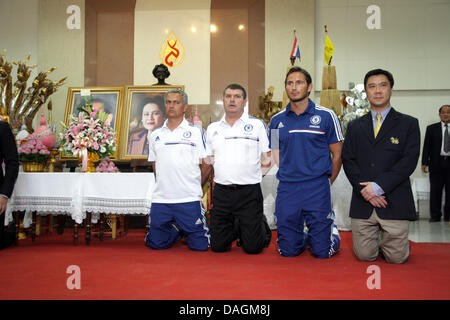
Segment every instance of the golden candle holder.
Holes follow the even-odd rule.
[[[62,172],[62,165],[56,158],[56,157],[59,153],[58,149],[51,149],[50,152],[51,158],[48,162],[48,172]]]

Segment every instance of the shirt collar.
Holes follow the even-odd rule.
[[[312,100],[308,98],[308,104],[307,108],[306,108],[304,113],[309,113],[313,114],[315,109],[315,104]],[[286,107],[286,109],[287,113],[291,112],[291,105],[290,101]]]
[[[381,120],[384,120],[392,108],[390,105],[389,107],[384,110],[380,113],[381,115]],[[373,121],[374,120],[376,120],[376,116],[378,113],[371,109],[371,113]]]
[[[176,129],[179,128],[185,128],[189,126],[189,123],[184,116],[182,121]],[[167,122],[168,120],[166,119],[163,124],[162,127],[163,128],[170,129],[167,126]]]
[[[249,118],[249,114],[244,111],[240,118],[235,122],[237,122],[241,120],[242,121],[245,123],[247,123]],[[221,119],[221,123],[223,123],[228,124],[225,119],[226,115],[227,114],[224,114]]]

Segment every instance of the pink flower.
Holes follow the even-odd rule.
[[[112,114],[108,114],[108,116],[104,124],[107,126],[110,126],[113,116]]]

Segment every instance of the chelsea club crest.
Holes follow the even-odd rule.
[[[190,131],[186,131],[183,133],[183,137],[187,139],[191,137],[192,133]]]
[[[312,125],[316,125],[320,124],[321,120],[321,117],[319,115],[315,115],[310,118],[310,122]]]
[[[253,127],[251,124],[247,124],[244,126],[244,130],[247,132],[248,132],[252,131]]]

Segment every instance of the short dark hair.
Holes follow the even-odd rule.
[[[158,64],[160,65],[155,65],[154,69],[153,69],[152,73],[156,79],[157,77],[158,79],[157,73],[160,69],[164,72],[166,76],[165,78],[169,77],[170,76],[170,72],[167,66],[163,64]]]
[[[385,75],[388,79],[390,83],[390,87],[393,88],[394,84],[394,80],[393,76],[389,71],[381,69],[375,69],[368,72],[367,73],[364,78],[364,88],[366,89],[367,82],[369,77],[377,75]]]
[[[246,91],[243,86],[239,85],[240,84],[232,83],[234,84],[230,84],[226,87],[225,88],[223,92],[223,96],[225,96],[225,92],[227,89],[236,90],[241,90],[243,93],[243,99],[245,100],[247,98],[247,94]]]
[[[439,113],[442,113],[442,109],[445,107],[450,107],[450,105],[446,104],[442,105],[439,109]]]
[[[164,119],[166,117],[164,105],[163,97],[159,95],[151,97],[149,97],[144,99],[140,104],[137,111],[138,111],[138,116],[141,117],[142,117],[142,113],[145,106],[149,104],[153,104],[157,105],[159,109],[163,115]]]
[[[309,73],[309,72],[302,68],[297,66],[293,67],[287,72],[285,79],[285,83],[284,81],[285,87],[287,83],[287,79],[289,75],[296,72],[300,72],[301,73],[305,76],[307,84],[308,85],[312,83],[312,79],[310,74]]]

